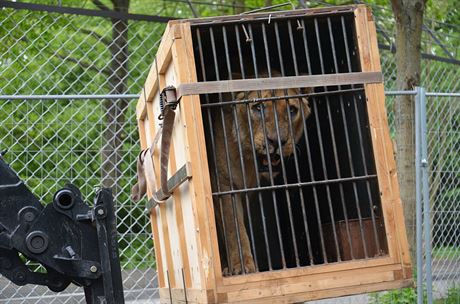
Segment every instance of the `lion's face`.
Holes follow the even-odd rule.
[[[294,99],[281,99],[273,101],[265,101],[258,103],[249,103],[249,115],[247,114],[248,108],[246,105],[238,105],[237,107],[240,117],[250,118],[251,122],[255,150],[257,157],[259,172],[263,177],[268,177],[269,164],[270,162],[275,176],[281,168],[281,157],[285,158],[291,156],[303,132],[303,119],[310,115],[310,108],[307,98],[296,98]],[[285,90],[280,90],[270,91],[266,90],[261,92],[259,96],[257,92],[251,92],[247,94],[247,99],[262,98],[270,98],[274,96],[286,96]],[[252,154],[251,142],[249,136],[250,132],[248,123],[248,127],[240,126],[240,132],[243,142],[247,142]],[[299,95],[300,91],[296,89],[289,89],[286,95]],[[245,99],[244,93],[238,93],[237,99]]]

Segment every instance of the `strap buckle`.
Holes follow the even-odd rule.
[[[173,86],[168,86],[164,88],[160,94],[160,111],[161,113],[158,118],[159,120],[163,120],[164,118],[165,107],[168,107],[174,110],[177,108],[177,104],[179,103],[177,96],[176,88]]]

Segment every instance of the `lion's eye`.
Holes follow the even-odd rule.
[[[263,107],[262,103],[257,103],[259,104],[256,104],[251,107],[252,111],[258,114],[259,114],[263,111]]]
[[[290,106],[290,114],[292,117],[296,116],[298,112],[298,108],[294,106]]]

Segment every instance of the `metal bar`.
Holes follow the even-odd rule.
[[[261,213],[262,221],[262,226],[264,233],[264,239],[268,262],[269,270],[272,270],[271,255],[269,245],[268,236],[266,232],[267,230],[266,219],[265,214],[262,197],[262,195],[259,191],[258,195],[259,207]],[[246,79],[246,74],[244,68],[244,62],[242,53],[241,42],[239,31],[239,25],[234,25],[238,51],[238,55],[242,79]],[[254,166],[255,172],[259,172],[257,161],[257,155],[253,136],[249,136],[250,138],[252,156],[254,160]],[[246,104],[246,111],[248,123],[249,131],[250,134],[254,134],[253,129],[252,122],[250,114],[250,109],[248,104]],[[256,183],[257,187],[260,187],[261,184],[259,175],[255,173]],[[247,97],[247,92],[244,92],[246,99]],[[258,263],[256,263],[256,267],[258,267]]]
[[[283,144],[280,136],[279,125],[279,120],[275,102],[273,99],[272,104],[273,108],[274,118],[276,129],[277,140],[279,148],[279,152],[281,163],[283,179],[286,184],[288,181],[286,171],[286,166],[283,153]],[[288,214],[289,218],[295,258],[296,266],[299,267],[299,258],[298,254],[297,241],[294,225],[292,213],[292,209],[290,196],[288,187],[285,190],[286,199],[288,208]],[[281,71],[281,74],[284,78],[285,72],[280,37],[279,33],[278,22],[275,22],[275,36],[276,40],[277,48]],[[289,121],[289,126],[292,127],[290,119],[290,115],[289,100],[285,100],[287,107],[287,114]],[[288,95],[288,92],[285,88],[284,95]],[[294,146],[295,137],[291,138]],[[273,91],[271,95],[275,95]],[[293,150],[295,151],[295,146]]]
[[[316,97],[330,95],[347,93],[354,92],[359,92],[364,90],[364,88],[356,88],[352,89],[346,89],[331,91],[313,93],[297,94],[295,95],[277,96],[265,98],[260,98],[246,99],[234,100],[223,102],[218,102],[207,104],[202,104],[201,107],[204,108],[215,107],[227,105],[240,104],[256,103],[265,102],[270,102],[274,100],[293,99],[304,97]]]
[[[284,250],[284,246],[281,234],[281,228],[279,218],[278,205],[276,197],[276,193],[272,190],[273,207],[274,205],[276,225],[278,234],[278,239],[280,246],[280,251],[282,262],[283,269],[286,269],[286,264]],[[264,112],[264,104],[262,104],[261,116],[262,128],[264,135],[264,140],[268,164],[270,183],[272,185],[274,185],[273,169],[272,166],[271,157],[269,157],[269,148]],[[269,50],[266,32],[265,24],[262,22],[262,30],[264,46],[265,51],[268,76],[270,79],[271,75],[271,68]],[[257,71],[257,65],[255,59],[256,59],[254,42],[251,38],[251,46],[252,55],[254,59],[254,70]],[[250,33],[252,38],[253,36],[251,23],[249,26]],[[260,97],[260,91],[257,91],[258,97]],[[258,76],[256,73],[256,79]],[[277,128],[277,133],[279,130]]]
[[[175,20],[179,18],[150,15],[132,14],[119,12],[112,10],[96,10],[79,8],[71,7],[67,7],[48,5],[19,2],[5,1],[1,0],[0,3],[0,7],[5,7],[17,9],[24,9],[34,11],[42,11],[59,13],[64,14],[69,14],[101,17],[118,19],[123,20],[132,20],[145,21],[166,23],[171,20]]]
[[[107,94],[103,95],[0,95],[0,100],[56,100],[65,99],[63,100],[72,99],[136,99],[141,98],[139,94]]]
[[[316,217],[318,225],[318,230],[320,235],[321,249],[324,263],[327,263],[327,253],[325,247],[324,236],[319,205],[317,189],[313,185],[313,192],[315,208]],[[306,119],[305,115],[303,111],[303,106],[301,102],[301,112],[303,124],[303,129],[304,137],[306,144],[308,164],[310,169],[310,180],[315,181],[314,169],[311,157],[310,140],[309,142],[308,130],[306,124]],[[307,61],[307,65],[308,75],[312,75],[310,56],[309,51],[309,47],[304,19],[302,18],[301,23],[303,30],[303,35],[304,49]]]
[[[238,121],[238,117],[235,104],[231,105],[236,133],[240,164],[244,190],[247,186],[245,164],[243,157],[243,152],[240,135],[240,122]],[[249,198],[247,193],[245,193],[246,203],[246,209],[248,213],[248,218],[252,247],[254,255],[253,256],[255,264],[256,270],[258,270],[257,255],[253,230],[251,212],[249,206]],[[222,25],[222,31],[224,43],[224,47],[225,55],[227,66],[228,78],[232,81],[232,71],[229,52],[228,41],[226,27]],[[234,93],[231,93],[232,99],[236,99]]]
[[[227,131],[225,125],[225,114],[222,107],[220,109],[220,114],[222,126],[223,136],[224,140],[225,154],[229,179],[230,189],[233,190],[233,176],[230,163],[231,163],[229,152],[227,137]],[[234,221],[235,219],[235,224],[238,249],[239,253],[240,263],[243,274],[245,273],[244,261],[242,249],[240,232],[237,213],[237,203],[236,199],[234,195],[232,195],[231,199]],[[209,29],[211,41],[211,45],[213,58],[217,82],[220,80],[219,65],[217,60],[217,56],[215,40],[213,28],[211,26]],[[223,96],[219,92],[219,101],[223,102],[222,101]],[[230,273],[232,273],[234,269],[229,266]],[[227,257],[228,263],[231,260]]]
[[[323,138],[320,125],[320,121],[318,113],[318,110],[313,110],[317,127],[317,132],[319,144],[321,158],[321,162],[323,170],[324,177],[327,181],[328,177],[327,168],[325,161],[325,155],[324,151]],[[326,185],[326,191],[329,210],[333,232],[333,234],[337,257],[340,262],[341,258],[337,236],[336,224],[332,204],[330,189],[328,185]],[[321,69],[321,73],[325,74],[322,52],[320,37],[318,22],[317,18],[314,19],[314,24],[320,64]],[[330,117],[329,101],[330,100],[326,99],[326,104],[328,108],[328,116]],[[317,101],[314,97],[312,100],[313,101],[312,106],[314,105],[316,108],[318,105]],[[322,87],[327,91],[326,84]],[[333,146],[335,143],[333,140]],[[333,130],[331,130],[332,135]]]
[[[425,250],[426,272],[427,303],[432,304],[433,300],[432,289],[432,262],[431,251],[432,243],[431,233],[430,210],[428,174],[427,144],[426,109],[426,102],[425,89],[420,87],[420,128],[421,136],[420,140],[421,150],[421,164],[422,192],[424,215],[425,241]]]
[[[440,93],[432,92],[429,92],[425,93],[425,96],[432,97],[460,97],[460,93]]]
[[[310,235],[307,218],[305,205],[305,201],[303,191],[299,188],[300,202],[301,200],[302,215],[306,237],[307,245],[308,256],[310,261],[310,265],[314,265],[313,252],[311,245]],[[294,40],[293,35],[292,29],[292,25],[290,20],[288,20],[288,29],[292,56],[294,59],[294,65],[295,75],[297,76],[299,75],[298,66]],[[297,182],[301,182],[301,177],[299,169],[299,163],[296,146],[293,150],[297,181]],[[293,139],[295,138],[292,124],[292,119],[289,114],[290,113],[289,104],[287,102],[288,106],[287,113],[288,111],[289,129],[291,138]],[[299,110],[303,112],[302,106]],[[302,102],[300,100],[300,105]]]
[[[421,154],[420,141],[421,134],[420,121],[421,117],[420,112],[421,88],[416,86],[415,107],[415,163],[416,193],[416,254],[417,276],[417,304],[423,304],[423,251],[422,212],[421,183],[421,159],[420,152]]]
[[[348,214],[345,201],[344,194],[343,185],[339,183],[339,188],[342,208],[343,212],[346,230],[349,246],[351,259],[354,259],[353,246],[348,218]],[[332,122],[332,117],[330,111],[330,101],[331,100],[327,99],[327,106],[329,122],[331,133],[333,145],[333,150],[337,174],[340,179],[341,175],[340,166],[338,160],[336,145],[335,140],[334,130]],[[349,141],[348,136],[348,129],[346,121],[343,103],[343,95],[340,95],[339,97],[342,114],[342,118],[344,126],[345,135],[347,147],[347,154],[351,171],[354,177],[353,164],[351,156]],[[328,24],[328,28],[329,34],[333,57],[334,68],[336,73],[340,73],[339,72],[337,61],[337,54],[335,48],[335,40],[332,31],[332,26],[330,16],[327,19]],[[356,186],[356,183],[353,183],[353,187],[354,193],[356,199],[356,203],[358,203],[358,198]],[[362,237],[363,244],[365,244],[365,240],[363,234]],[[367,257],[367,253],[364,249],[366,259]],[[339,86],[339,90],[342,88]],[[361,221],[359,225],[362,225]]]
[[[241,13],[240,15],[244,15],[251,14],[267,10],[280,7],[287,6],[287,5],[292,6],[292,3],[290,2],[285,2],[287,3],[283,3],[270,6],[254,9],[253,10]]]
[[[213,196],[219,196],[228,195],[232,194],[246,192],[244,191],[250,192],[261,191],[274,190],[288,188],[298,188],[310,186],[323,185],[344,182],[342,183],[349,182],[365,180],[378,178],[374,173],[373,175],[367,175],[351,177],[344,178],[338,179],[320,180],[316,181],[295,183],[280,185],[263,186],[255,188],[251,188],[240,190],[227,191],[217,192],[213,192]]]
[[[364,174],[368,175],[368,170],[366,162],[366,157],[363,142],[363,135],[362,128],[361,124],[359,120],[358,107],[358,101],[353,94],[353,105],[357,128],[361,160],[364,170]],[[350,57],[348,41],[348,37],[347,33],[345,29],[345,21],[344,17],[341,17],[341,24],[345,47],[347,63],[348,72],[352,71],[351,61]],[[370,185],[369,181],[366,181],[366,190],[370,206],[370,210],[373,223],[374,233],[374,237],[376,240],[378,249],[380,250],[380,244],[377,240],[378,238],[378,234],[376,234],[375,216],[373,213],[371,191]],[[364,236],[362,228],[362,219],[360,207],[357,199],[359,194],[355,193],[356,202],[355,200],[359,220],[361,235],[362,233],[363,247],[365,255],[367,257],[367,248],[364,240]],[[352,174],[354,177],[354,168],[352,165]],[[361,100],[361,96],[357,99]],[[356,189],[354,186],[354,192]],[[354,88],[354,85],[351,86]]]
[[[217,190],[220,191],[220,184],[219,173],[217,167],[217,163],[216,146],[214,138],[214,131],[212,118],[211,113],[211,108],[206,111],[209,127],[210,137],[213,162],[214,162],[214,175],[216,180],[215,182]],[[227,235],[225,225],[223,214],[222,201],[219,197],[219,208],[220,218],[222,222],[222,235],[224,243],[227,260],[228,267],[230,268],[229,259],[229,251]],[[196,32],[198,43],[198,47],[200,62],[203,80],[206,81],[206,71],[204,59],[202,42],[201,38],[200,29],[196,27]],[[205,100],[206,104],[209,104],[209,96],[205,93]]]
[[[219,93],[264,90],[297,88],[308,87],[319,87],[358,84],[381,83],[383,79],[381,72],[356,72],[352,73],[332,74],[317,75],[267,78],[246,79],[219,81],[213,81],[192,83],[180,84],[177,88],[177,94],[176,95],[178,99],[183,96],[193,95]]]
[[[249,21],[253,22],[270,20],[273,21],[280,19],[295,18],[302,18],[310,16],[319,16],[331,14],[339,15],[344,14],[350,15],[357,9],[357,5],[350,5],[348,6],[332,7],[309,9],[290,10],[274,12],[269,12],[257,13],[246,15],[242,15],[224,16],[193,19],[184,20],[183,22],[187,22],[194,26],[212,25],[217,23],[221,24],[230,23],[234,24],[237,23],[246,23]]]

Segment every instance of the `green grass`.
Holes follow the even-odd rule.
[[[433,248],[432,257],[438,259],[460,259],[460,247],[448,246],[444,247]]]

